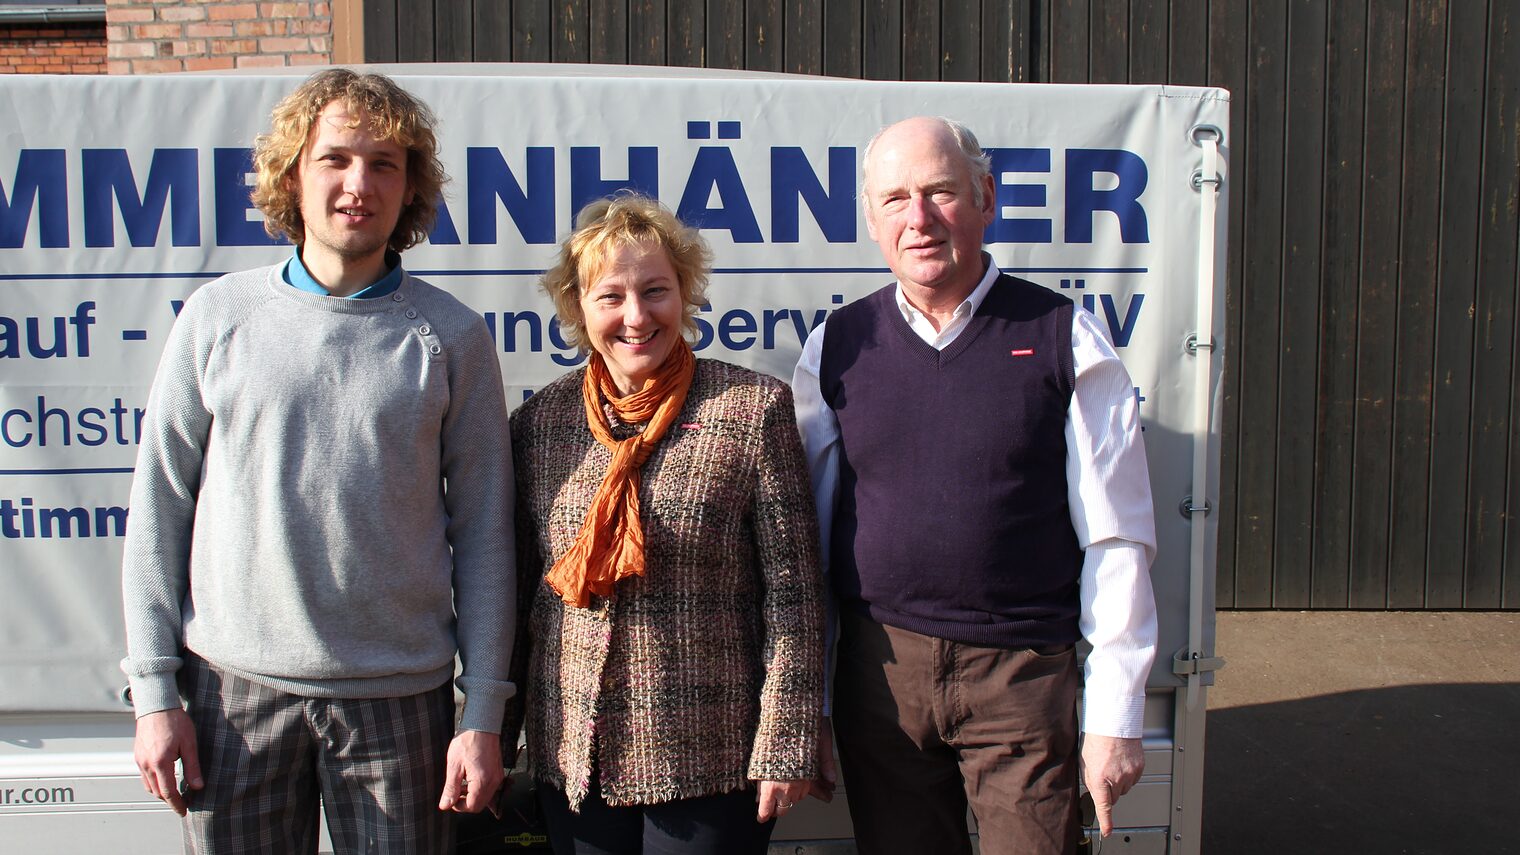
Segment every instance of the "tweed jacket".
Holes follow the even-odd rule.
[[[701,359],[681,414],[642,468],[639,495],[646,546],[646,575],[622,580],[609,597],[595,596],[584,610],[565,605],[542,577],[573,543],[612,457],[587,428],[582,398],[583,368],[551,383],[518,408],[510,418],[516,468],[521,627],[527,627],[527,644],[520,644],[516,667],[525,669],[527,742],[533,775],[566,791],[572,809],[579,809],[595,770],[604,799],[611,805],[648,804],[721,793],[748,786],[751,780],[797,780],[814,778],[823,684],[822,607],[816,515],[789,388],[780,381],[727,363]],[[521,706],[514,703],[503,736],[510,739]],[[613,424],[615,437],[630,436],[638,428]]]

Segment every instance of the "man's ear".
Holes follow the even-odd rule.
[[[876,226],[870,205],[869,200],[864,200],[862,207],[863,213],[868,235],[872,241],[878,240],[877,235]]]
[[[983,219],[984,227],[991,225],[996,216],[997,207],[996,196],[996,188],[993,178],[990,174],[982,177],[982,207],[981,214]]]

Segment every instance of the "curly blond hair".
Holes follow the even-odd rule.
[[[585,353],[591,349],[580,301],[584,289],[596,281],[617,249],[635,244],[653,244],[664,248],[677,276],[679,293],[683,304],[682,330],[688,339],[695,338],[698,332],[695,319],[698,309],[705,304],[712,258],[710,248],[697,230],[685,225],[657,200],[631,192],[589,203],[578,213],[574,232],[562,242],[554,266],[545,272],[539,284],[554,303],[565,342]]]
[[[287,179],[294,175],[316,119],[328,105],[340,100],[352,115],[367,120],[375,136],[407,149],[406,178],[413,199],[404,208],[387,244],[399,253],[425,240],[433,225],[442,188],[448,179],[437,153],[436,118],[428,107],[385,76],[372,73],[361,74],[345,68],[334,68],[315,73],[273,109],[271,131],[256,138],[253,159],[257,182],[250,198],[265,216],[264,228],[273,237],[283,236],[299,246],[305,240],[305,224],[300,212],[299,183]]]

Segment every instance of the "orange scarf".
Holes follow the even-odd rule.
[[[557,561],[545,579],[567,604],[584,609],[589,603],[590,593],[609,596],[616,582],[631,575],[644,575],[644,541],[638,493],[640,469],[680,413],[691,384],[695,368],[695,357],[686,341],[679,338],[667,360],[639,391],[621,398],[601,355],[593,352],[583,379],[583,399],[588,425],[594,437],[613,452],[611,464],[593,499],[574,546]],[[620,441],[613,437],[601,402],[609,403],[618,420],[626,424],[648,423],[642,432]]]

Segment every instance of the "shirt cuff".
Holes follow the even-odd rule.
[[[1082,732],[1119,738],[1142,738],[1145,697],[1090,697],[1084,693],[1082,704]]]

